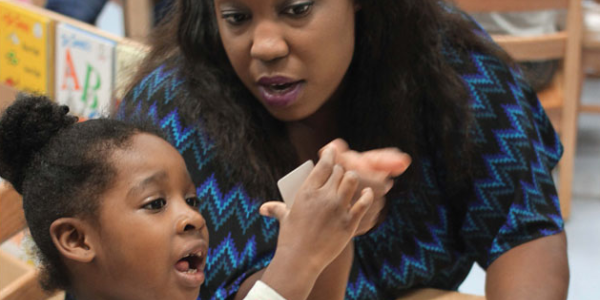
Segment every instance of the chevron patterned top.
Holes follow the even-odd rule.
[[[399,196],[388,196],[390,210],[385,221],[373,231],[355,239],[355,260],[347,289],[347,299],[394,299],[413,287],[431,287],[443,289],[457,289],[475,262],[485,268],[506,251],[524,242],[561,232],[563,227],[557,195],[551,174],[562,153],[562,146],[535,94],[525,82],[520,71],[512,69],[498,58],[478,53],[462,55],[447,46],[444,52],[447,59],[461,75],[471,95],[470,104],[474,117],[473,132],[478,154],[474,161],[475,177],[471,186],[451,195],[443,192],[440,177],[429,160],[422,163],[424,179],[419,188]],[[152,72],[131,91],[124,101],[127,106],[137,108],[127,115],[121,110],[117,117],[125,120],[136,117],[145,117],[164,128],[170,141],[185,158],[202,201],[200,211],[206,219],[210,233],[210,245],[205,281],[198,299],[231,299],[245,278],[254,272],[267,266],[274,252],[278,230],[277,221],[259,216],[258,209],[263,200],[250,198],[242,182],[225,175],[224,165],[215,154],[219,151],[203,129],[201,115],[195,124],[184,123],[172,98],[188,97],[184,82],[177,72],[162,66]]]

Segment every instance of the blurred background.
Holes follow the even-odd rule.
[[[569,299],[580,300],[600,300],[600,285],[597,278],[600,273],[600,96],[600,3],[592,0],[582,0],[576,7],[571,0],[567,9],[531,11],[516,13],[486,13],[482,7],[487,3],[483,0],[473,6],[469,1],[453,1],[472,15],[518,61],[524,60],[523,69],[534,79],[538,79],[536,86],[555,127],[559,131],[566,147],[570,147],[568,141],[572,139],[572,156],[567,149],[563,160],[568,161],[570,156],[573,162],[572,166],[561,166],[561,170],[573,170],[569,172],[556,172],[555,181],[565,187],[564,181],[572,185],[562,191],[568,190],[568,197],[561,197],[561,206],[565,215],[571,276]],[[104,1],[81,19],[112,35],[133,40],[143,44],[149,31],[157,20],[163,17],[166,4],[162,1],[140,0],[123,1]],[[559,59],[549,54],[547,59],[532,59],[531,53],[538,50],[513,48],[508,37],[525,37],[543,35],[558,39],[562,31],[566,42]],[[484,296],[485,273],[477,264],[460,288],[461,292]],[[7,242],[0,247],[4,252],[21,253],[20,244]],[[44,1],[30,0],[21,2],[34,2],[42,6]],[[551,100],[544,103],[546,96]],[[76,0],[81,3],[87,0]],[[572,111],[564,113],[564,109]]]

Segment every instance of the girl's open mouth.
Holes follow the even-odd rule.
[[[198,251],[198,252],[186,254],[181,259],[176,262],[174,266],[177,272],[181,277],[183,281],[186,286],[195,287],[199,287],[204,281],[205,277],[203,272],[205,264],[205,253],[202,251]]]

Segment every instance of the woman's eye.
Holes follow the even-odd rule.
[[[186,199],[186,203],[190,206],[194,208],[199,209],[200,207],[200,201],[198,197],[190,197]]]
[[[286,8],[283,12],[285,14],[295,17],[299,17],[307,15],[310,11],[314,3],[315,2],[302,2],[304,3],[300,3],[292,5]]]
[[[163,208],[166,204],[166,200],[161,198],[162,199],[157,199],[150,202],[143,206],[144,209],[153,210],[159,210]]]
[[[240,25],[244,22],[251,18],[252,17],[248,14],[237,12],[229,12],[225,13],[222,13],[222,18],[226,20],[229,23],[233,25]]]

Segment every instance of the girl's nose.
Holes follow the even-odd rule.
[[[280,25],[272,21],[264,21],[256,25],[253,35],[253,39],[251,49],[251,57],[266,62],[270,62],[286,56],[289,54],[289,46],[287,43]]]
[[[177,221],[176,226],[177,233],[184,233],[190,231],[195,231],[203,229],[206,225],[205,221],[201,214],[195,209],[191,207],[187,206],[185,212],[181,214]]]

